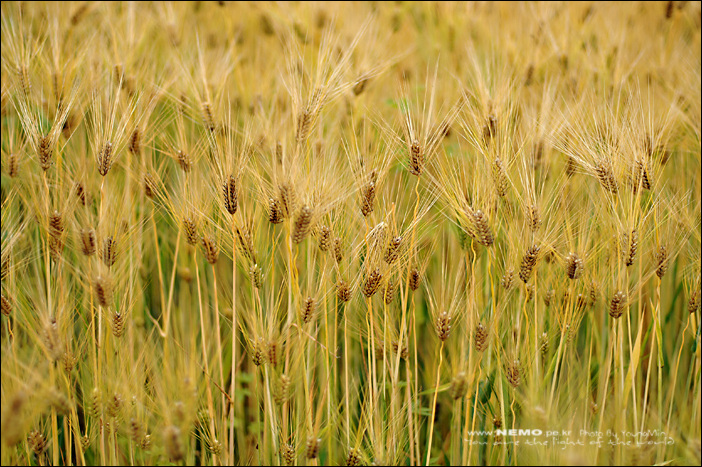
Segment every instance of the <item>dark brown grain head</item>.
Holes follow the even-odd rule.
[[[102,261],[107,267],[111,267],[115,264],[117,255],[117,249],[115,239],[111,236],[107,236],[103,242],[103,246],[101,252],[101,257]]]
[[[191,169],[193,164],[192,160],[188,154],[182,150],[178,150],[176,154],[176,158],[178,163],[180,167],[184,173],[189,173]]]
[[[216,128],[214,117],[210,103],[206,101],[202,103],[203,118],[203,122],[205,126],[209,131],[214,132]]]
[[[418,176],[422,174],[424,163],[424,153],[420,144],[418,140],[413,140],[410,146],[410,172],[414,175]]]
[[[271,366],[276,367],[280,361],[280,357],[282,352],[281,346],[276,337],[271,337],[268,341],[267,350],[267,354],[268,362]]]
[[[519,277],[525,284],[528,282],[533,270],[536,265],[541,248],[539,245],[535,244],[528,248],[526,253],[522,259],[520,267]]]
[[[595,166],[595,172],[602,186],[607,190],[613,194],[618,194],[618,184],[615,177],[610,161],[605,159],[601,159]]]
[[[333,249],[334,257],[336,262],[339,263],[343,260],[343,248],[342,239],[339,237],[335,237],[333,243]]]
[[[508,180],[505,167],[500,157],[496,157],[493,162],[492,167],[492,176],[497,195],[503,198],[507,195]]]
[[[302,242],[309,232],[311,227],[312,217],[313,211],[311,207],[306,205],[301,208],[299,213],[294,223],[294,227],[292,233],[292,240],[294,244],[298,244]]]
[[[95,230],[91,228],[85,228],[81,230],[81,247],[82,253],[86,256],[91,256],[95,254],[97,249],[97,243]]]
[[[360,466],[362,461],[362,458],[359,452],[354,448],[350,448],[346,459],[345,464],[347,466]]]
[[[336,289],[337,297],[340,302],[348,302],[351,298],[352,291],[350,286],[344,279],[339,279],[336,285]]]
[[[656,276],[661,280],[667,271],[668,267],[668,253],[667,249],[664,245],[660,245],[657,250],[655,254],[656,264]]]
[[[397,284],[395,280],[390,278],[386,282],[383,292],[383,297],[385,305],[390,305],[394,300],[396,294]]]
[[[164,439],[164,445],[166,454],[171,461],[178,463],[182,461],[184,457],[183,447],[181,437],[181,429],[174,425],[165,426],[163,433]]]
[[[701,297],[702,296],[700,287],[700,283],[698,282],[696,287],[693,287],[690,292],[690,295],[688,301],[688,313],[692,314],[699,310],[702,302]]]
[[[484,246],[488,247],[494,244],[494,236],[490,228],[487,217],[481,210],[476,210],[472,213],[473,227],[473,231],[475,232],[478,242]]]
[[[274,393],[274,400],[278,405],[282,405],[289,399],[290,395],[291,379],[287,374],[283,373],[280,377]]]
[[[13,302],[11,298],[3,293],[1,295],[1,306],[2,314],[6,316],[10,316],[11,313],[13,308]]]
[[[114,153],[113,152],[114,148],[112,143],[108,141],[101,147],[98,153],[97,161],[98,165],[98,170],[101,176],[106,176],[112,166]]]
[[[362,78],[358,80],[357,79],[356,83],[352,89],[353,93],[357,96],[363,92],[365,88],[368,81],[368,78]]]
[[[448,312],[443,311],[436,317],[435,322],[435,330],[438,336],[441,341],[445,341],[450,336],[451,330],[451,324],[452,318]]]
[[[231,175],[226,178],[223,184],[223,196],[224,204],[225,208],[230,215],[234,215],[237,211],[238,205],[237,182],[235,177]]]
[[[63,251],[64,243],[64,221],[63,216],[59,211],[55,210],[49,215],[49,242],[51,254],[55,259],[58,259]]]
[[[32,430],[29,434],[27,438],[27,442],[30,448],[35,454],[40,459],[47,447],[47,442],[45,437],[43,433],[37,430]]]
[[[241,227],[237,226],[235,230],[236,236],[237,244],[243,255],[252,263],[257,263],[256,258],[255,250],[254,249],[253,238],[249,229],[245,227]]]
[[[185,215],[182,220],[182,224],[186,239],[187,243],[194,246],[198,243],[198,225],[195,217],[191,215]]]
[[[269,201],[268,217],[270,222],[273,224],[278,224],[284,222],[284,216],[280,202],[274,198],[270,198]]]
[[[626,232],[622,234],[621,241],[621,249],[625,263],[627,267],[633,265],[635,260],[638,247],[638,231],[634,227],[630,233]]]
[[[366,217],[373,212],[374,208],[375,190],[375,183],[371,181],[361,189],[361,212],[364,217]]]
[[[396,236],[392,238],[387,246],[384,256],[384,261],[388,264],[393,264],[397,259],[399,257],[400,249],[402,242],[402,236]]]
[[[51,138],[48,134],[39,137],[38,144],[38,156],[41,168],[45,171],[49,169],[53,163],[53,143]]]
[[[626,301],[626,294],[622,291],[617,291],[613,296],[610,302],[609,310],[609,314],[612,318],[617,319],[622,316]]]
[[[542,221],[539,209],[536,204],[533,204],[527,207],[527,214],[528,224],[531,230],[535,232],[541,227]]]
[[[548,289],[544,295],[544,303],[547,308],[550,307],[551,303],[552,303],[554,298],[555,298],[555,290],[551,288],[549,289]]]
[[[515,359],[507,365],[506,372],[506,377],[511,386],[515,388],[521,384],[522,374],[521,364],[519,360]]]
[[[219,252],[219,248],[217,244],[216,239],[213,235],[209,233],[205,233],[201,239],[201,243],[205,257],[208,263],[214,265],[218,260]]]
[[[254,263],[251,265],[250,272],[251,281],[254,288],[259,289],[262,287],[263,279],[263,273],[261,267]]]
[[[141,130],[137,127],[133,131],[129,141],[129,145],[128,148],[131,153],[137,156],[141,154]]]
[[[17,177],[19,170],[19,155],[15,152],[13,152],[8,155],[7,164],[7,174],[12,178]]]
[[[415,267],[410,271],[409,278],[409,286],[412,291],[416,291],[419,287],[421,282],[421,276],[419,270]]]
[[[289,466],[294,464],[295,458],[295,449],[291,444],[287,443],[282,443],[280,448],[281,452],[281,456],[284,460],[285,464]]]
[[[307,438],[305,453],[307,459],[317,459],[322,440],[321,438],[317,438],[313,436]]]
[[[306,324],[310,322],[314,316],[315,311],[316,307],[316,301],[313,297],[309,296],[304,299],[301,314],[302,321]]]
[[[490,144],[494,140],[497,135],[498,128],[497,127],[497,116],[491,112],[486,119],[486,122],[483,128],[483,138],[486,146]]]
[[[380,286],[382,279],[382,275],[379,268],[376,268],[368,274],[364,283],[363,289],[363,293],[367,298],[372,297],[376,293]]]
[[[296,204],[296,194],[292,185],[290,182],[285,181],[279,184],[279,193],[280,205],[282,209],[282,213],[284,218],[290,218],[293,214],[295,210]]]
[[[105,308],[109,307],[112,302],[112,282],[110,277],[105,275],[106,276],[98,276],[95,280],[94,286],[97,299],[101,307]]]
[[[569,278],[574,280],[580,278],[584,270],[584,262],[582,258],[580,258],[578,254],[574,252],[570,252],[567,256],[565,260],[565,264],[566,274]]]
[[[155,194],[156,190],[156,180],[152,173],[146,172],[143,179],[144,194],[149,198],[153,198]]]
[[[320,251],[325,252],[330,248],[332,242],[331,237],[331,230],[325,225],[321,225],[318,230],[318,246]]]
[[[473,337],[474,346],[476,351],[481,352],[485,351],[487,349],[489,341],[489,333],[487,327],[482,324],[483,323],[478,323],[475,328],[474,332]]]
[[[506,269],[503,275],[501,282],[502,287],[506,290],[510,290],[513,284],[514,280],[514,269],[512,268],[508,268],[510,269]]]

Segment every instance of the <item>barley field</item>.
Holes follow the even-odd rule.
[[[701,440],[700,257],[701,239],[701,2],[335,2],[7,2],[2,2],[2,177],[1,460],[3,465],[699,465]]]

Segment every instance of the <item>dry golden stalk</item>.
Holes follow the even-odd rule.
[[[129,142],[129,146],[128,148],[131,153],[135,155],[141,155],[141,133],[139,128],[135,128],[130,138]]]
[[[481,352],[485,351],[487,349],[489,341],[489,331],[482,323],[478,323],[475,328],[473,338],[474,346],[476,351]]]
[[[6,297],[4,293],[1,296],[1,305],[2,314],[8,317],[11,313],[13,308],[13,303],[10,298]]]
[[[207,233],[201,238],[201,243],[203,248],[205,257],[208,263],[213,265],[217,263],[219,254],[219,249],[217,245],[215,237],[211,234]]]
[[[183,451],[183,447],[181,439],[181,430],[177,426],[169,425],[164,430],[164,439],[165,451],[170,460],[177,463],[183,460],[184,456]]]
[[[112,267],[116,261],[116,243],[112,236],[107,236],[103,242],[103,247],[101,251],[101,258],[104,264],[108,267]]]
[[[318,231],[318,246],[321,252],[325,252],[328,250],[331,244],[331,230],[325,225],[321,225]]]
[[[519,277],[526,285],[536,264],[541,247],[535,244],[529,247],[525,255],[522,259],[520,267]]]
[[[250,269],[250,275],[252,283],[255,289],[260,289],[262,286],[263,276],[262,269],[257,265],[259,264],[253,263]]]
[[[313,318],[316,306],[316,302],[314,298],[309,295],[304,301],[301,313],[302,320],[305,324],[310,322]]]
[[[38,155],[41,168],[45,171],[49,169],[53,163],[53,146],[50,135],[39,136],[38,147]]]
[[[416,291],[419,288],[420,284],[421,278],[419,270],[415,267],[410,272],[409,282],[409,286],[412,291]]]
[[[290,377],[286,374],[282,374],[279,379],[274,396],[275,402],[279,405],[283,405],[288,399],[290,395],[290,390],[291,382]]]
[[[283,443],[281,446],[281,455],[286,465],[293,465],[295,458],[295,452],[294,448],[291,444],[287,443]]]
[[[421,146],[418,140],[414,140],[410,147],[410,170],[412,174],[417,176],[421,175],[423,169],[424,161],[424,154]]]
[[[143,181],[144,191],[145,195],[149,198],[153,198],[156,190],[156,181],[154,177],[151,173],[147,172],[144,175]]]
[[[377,291],[380,286],[382,279],[382,275],[379,269],[377,268],[368,274],[363,289],[363,293],[366,297],[370,297],[374,295]]]
[[[435,328],[437,335],[441,341],[445,341],[449,336],[451,332],[451,316],[446,311],[442,311],[437,317],[435,323]]]
[[[467,376],[464,372],[460,372],[452,380],[450,388],[450,392],[452,399],[456,400],[461,398],[465,396],[468,388],[468,380]]]
[[[636,256],[638,245],[638,232],[635,228],[629,233],[623,233],[621,243],[623,256],[627,267],[633,265]]]
[[[386,249],[384,257],[384,261],[388,264],[392,264],[399,256],[401,243],[402,243],[402,236],[396,236],[391,239]]]
[[[112,165],[113,151],[113,144],[110,142],[106,142],[100,150],[98,154],[97,160],[98,164],[98,170],[101,176],[106,176],[110,169]]]
[[[294,228],[292,232],[292,240],[294,244],[299,244],[306,237],[309,232],[311,227],[312,215],[312,208],[306,205],[301,208],[301,209],[299,214],[294,224]]]
[[[269,221],[273,224],[278,224],[283,222],[284,216],[279,201],[273,198],[269,198]]]
[[[609,314],[612,318],[617,319],[622,315],[624,308],[626,300],[626,296],[623,291],[619,291],[614,294],[611,300],[609,308]]]
[[[112,286],[111,279],[107,276],[98,276],[95,281],[94,287],[98,302],[103,308],[109,307],[112,301]]]
[[[501,280],[501,284],[505,290],[510,290],[513,284],[514,274],[514,268],[510,268],[505,271],[503,276]]]
[[[472,213],[472,218],[474,226],[474,231],[477,237],[477,241],[481,244],[487,247],[493,245],[494,241],[494,236],[489,226],[487,218],[481,210],[477,210]]]
[[[237,186],[236,178],[232,175],[230,175],[223,184],[223,192],[224,204],[225,208],[230,215],[234,215],[237,211],[238,207],[238,203]]]
[[[596,174],[599,180],[603,187],[609,191],[614,194],[618,194],[618,185],[612,169],[611,164],[608,160],[603,159],[596,164],[595,169]]]
[[[348,302],[351,298],[352,291],[350,286],[344,279],[339,279],[336,285],[336,289],[337,297],[341,302]]]
[[[583,272],[584,268],[584,263],[583,259],[579,257],[577,253],[571,251],[566,258],[566,273],[569,278],[574,280],[580,278]]]
[[[667,271],[668,267],[668,253],[666,248],[664,245],[660,245],[656,252],[655,256],[657,264],[656,274],[661,280]]]
[[[374,208],[375,190],[375,182],[371,181],[361,189],[361,212],[364,217],[366,217],[373,212]]]
[[[496,157],[493,162],[492,171],[492,175],[494,184],[497,194],[501,197],[505,197],[507,193],[508,180],[504,166],[502,160],[498,157]]]
[[[180,167],[182,171],[186,173],[190,172],[192,165],[192,160],[188,154],[181,150],[178,150],[176,157]]]
[[[519,386],[521,382],[521,365],[519,360],[516,359],[508,365],[506,369],[506,377],[509,383],[515,388]]]
[[[341,262],[343,258],[342,241],[340,237],[335,237],[333,243],[333,249],[334,257],[336,262],[339,263]]]
[[[313,435],[307,438],[305,453],[307,459],[314,459],[318,457],[318,455],[322,440],[321,438],[315,438]]]
[[[35,453],[37,457],[41,457],[45,450],[47,446],[47,442],[44,434],[37,430],[32,430],[29,434],[27,438],[27,442],[31,450]]]
[[[194,246],[198,243],[198,227],[197,223],[195,219],[189,215],[188,215],[183,218],[182,222],[185,235],[187,243]]]

